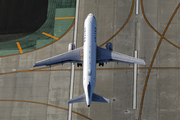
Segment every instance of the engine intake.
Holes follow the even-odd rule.
[[[81,67],[80,66],[82,67],[82,64],[81,63],[77,63],[77,67]]]
[[[72,51],[75,47],[76,46],[72,43],[69,43],[68,48],[68,52]]]
[[[108,42],[106,45],[106,49],[110,50],[111,52],[113,50],[113,46],[111,42]]]
[[[99,66],[104,66],[104,63],[99,63]]]

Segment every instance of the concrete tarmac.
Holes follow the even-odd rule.
[[[144,59],[148,65],[144,66],[137,66],[145,69],[138,69],[137,98],[137,110],[132,110],[133,82],[133,70],[131,65],[120,63],[109,63],[105,64],[104,68],[114,68],[110,69],[97,70],[95,93],[110,99],[111,103],[107,104],[103,103],[92,103],[90,108],[87,107],[86,103],[79,103],[73,104],[73,110],[79,113],[72,113],[72,120],[84,120],[89,118],[95,120],[117,120],[121,119],[126,120],[162,120],[167,119],[179,120],[179,95],[179,56],[179,49],[161,38],[163,35],[168,40],[180,47],[179,38],[179,9],[174,17],[173,13],[178,6],[179,2],[177,0],[173,0],[170,2],[167,0],[159,0],[143,1],[144,12],[145,12],[144,16],[139,4],[139,15],[135,15],[135,5],[132,9],[133,0],[85,0],[80,2],[78,28],[77,48],[83,45],[83,32],[84,20],[89,13],[93,13],[97,20],[97,44],[100,46],[110,38],[127,22],[127,23],[123,28],[111,41],[113,44],[113,50],[128,55],[134,56],[134,50],[138,50],[138,58]],[[1,73],[0,80],[0,120],[66,120],[68,115],[67,110],[68,106],[67,102],[69,98],[70,72],[70,64],[59,65],[54,67],[48,68],[38,69],[31,71],[33,64],[37,61],[59,54],[66,52],[68,49],[68,44],[72,42],[73,36],[73,28],[62,39],[49,46],[36,51],[20,55],[5,57],[0,59],[1,66],[0,69]],[[81,68],[76,68],[75,74],[74,93],[74,97],[82,94],[83,92],[82,76],[83,76]],[[147,85],[142,106],[141,108],[141,100],[145,83],[147,80]],[[172,22],[168,24],[170,17],[173,17]],[[148,18],[149,26],[145,20],[144,17]],[[151,28],[150,25],[154,27],[157,31]],[[177,69],[168,68],[169,67],[176,67]],[[165,33],[164,31],[167,26],[168,28]],[[125,69],[114,69],[116,68],[127,68]],[[5,74],[5,73],[12,72],[14,73]],[[156,32],[160,32],[161,36]],[[167,68],[161,69],[166,66]],[[141,114],[138,113],[142,110]]]

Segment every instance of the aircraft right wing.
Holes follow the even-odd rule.
[[[117,52],[111,51],[110,50],[99,47],[97,47],[97,63],[112,62],[121,62],[131,64],[135,63],[137,64],[146,65],[145,61],[141,59],[136,58],[126,55],[122,54]]]
[[[45,66],[43,65],[49,66],[62,63],[62,64],[65,63],[69,62],[74,63],[82,63],[83,57],[82,59],[83,55],[82,57],[83,51],[83,47],[80,47],[80,48],[72,50],[72,51],[64,53],[65,54],[61,54],[47,59],[39,61],[35,63],[34,67],[41,66]]]

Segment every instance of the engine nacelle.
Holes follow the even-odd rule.
[[[106,49],[110,50],[111,52],[113,50],[113,46],[111,42],[108,42],[106,45]]]
[[[104,66],[104,63],[99,63],[99,66]]]
[[[81,67],[80,66],[82,67],[82,63],[77,63],[77,67]]]
[[[75,48],[75,45],[73,43],[69,43],[68,49],[68,53],[69,52]]]

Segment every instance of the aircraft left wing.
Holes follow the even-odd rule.
[[[47,65],[45,66],[49,66],[62,63],[62,64],[65,63],[69,62],[74,63],[82,63],[83,58],[82,57],[83,51],[83,47],[82,47],[75,49],[69,52],[67,52],[63,54],[58,55],[47,59],[36,62],[34,66],[32,67],[42,66]]]
[[[110,50],[98,47],[97,48],[97,63],[112,62],[121,62],[131,64],[135,63],[137,64],[146,65],[145,61],[141,59],[136,58],[126,55],[122,54],[117,52],[111,51]]]

